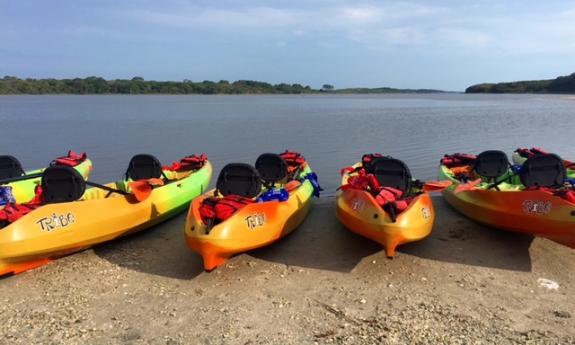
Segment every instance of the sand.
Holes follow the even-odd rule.
[[[547,240],[489,229],[465,219],[454,211],[439,197],[433,198],[437,216],[432,236],[422,241],[402,246],[395,259],[387,259],[379,245],[345,230],[334,217],[334,197],[317,200],[304,224],[292,234],[272,246],[234,257],[224,266],[210,273],[203,272],[200,257],[186,248],[183,238],[184,214],[144,232],[73,255],[32,271],[0,280],[0,344],[408,344],[575,344],[575,251]]]

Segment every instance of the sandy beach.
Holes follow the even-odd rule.
[[[454,211],[439,197],[434,197],[437,219],[432,235],[423,241],[401,247],[396,258],[388,260],[379,246],[346,230],[334,217],[334,198],[317,199],[305,223],[291,235],[274,245],[235,257],[224,266],[210,273],[203,272],[200,257],[188,250],[183,241],[184,214],[147,231],[70,256],[33,271],[0,280],[0,344],[376,344],[575,344],[575,274],[575,251],[547,240],[489,229],[465,219]]]

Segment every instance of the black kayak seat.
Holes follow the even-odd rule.
[[[154,156],[150,154],[139,154],[132,157],[129,163],[125,176],[126,180],[131,179],[135,181],[138,180],[142,180],[154,178],[160,178],[164,175],[162,170],[162,166],[159,160]]]
[[[476,159],[474,164],[473,169],[478,175],[485,177],[489,179],[494,179],[503,175],[507,173],[509,169],[510,165],[507,155],[503,151],[495,150],[490,150],[482,152],[478,155]]]
[[[10,178],[23,176],[25,173],[19,161],[15,157],[8,155],[2,155],[0,158],[0,179],[6,179]]]
[[[527,187],[557,187],[562,186],[567,176],[563,161],[557,154],[542,154],[530,157],[522,164],[520,172],[520,179],[523,185]]]
[[[269,184],[273,184],[282,180],[286,178],[288,174],[288,169],[287,164],[283,158],[280,155],[272,153],[264,153],[257,158],[255,165],[256,170],[258,171],[259,175],[264,182]]]
[[[86,188],[86,184],[84,179],[78,171],[68,166],[53,166],[45,169],[41,176],[42,198],[42,202],[48,204],[70,202],[75,201],[80,199],[84,193]]]
[[[373,173],[381,187],[390,187],[398,189],[404,192],[410,192],[412,181],[412,176],[409,169],[405,163],[401,160],[389,157],[377,157],[370,164],[372,173]]]
[[[260,194],[262,187],[262,182],[258,172],[253,166],[243,163],[229,163],[221,171],[218,177],[216,187],[217,191],[224,196],[231,195],[235,195],[252,198]]]

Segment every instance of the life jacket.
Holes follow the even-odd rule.
[[[172,171],[185,171],[196,170],[202,168],[207,160],[207,154],[203,153],[200,155],[193,155],[182,158],[179,162],[173,162],[171,166],[162,168],[163,170]]]
[[[199,209],[200,215],[204,224],[209,225],[214,225],[228,219],[239,210],[248,205],[254,203],[252,199],[236,195],[228,195],[221,198],[212,197],[204,199]]]
[[[297,152],[287,150],[279,155],[282,157],[286,163],[288,168],[288,175],[292,177],[294,173],[298,170],[302,168],[306,161],[305,160],[304,156]]]
[[[340,186],[342,190],[354,189],[367,191],[373,193],[378,193],[380,189],[379,183],[376,178],[374,174],[366,174],[364,170],[360,170],[357,175],[350,176],[347,181],[347,184]]]
[[[52,166],[59,165],[74,167],[85,161],[87,159],[87,155],[85,152],[81,154],[76,154],[73,150],[69,150],[67,156],[65,156],[59,157],[53,160],[50,165]]]
[[[364,154],[361,161],[362,163],[362,168],[367,171],[366,172],[370,173],[371,171],[371,163],[374,159],[379,157],[383,157],[383,155],[379,153],[371,153],[369,154]]]
[[[547,154],[549,153],[538,148],[534,148],[536,147],[530,149],[526,148],[519,148],[514,152],[517,152],[521,157],[525,158],[529,158],[536,155]]]
[[[17,204],[9,204],[4,207],[4,209],[0,210],[0,222],[3,221],[10,223],[12,223],[29,213],[38,207],[38,205],[24,204],[19,205]]]
[[[449,155],[447,154],[441,159],[440,163],[445,166],[449,168],[464,166],[473,164],[476,159],[475,155],[459,153]]]
[[[382,187],[379,193],[376,197],[376,201],[381,208],[389,215],[393,222],[395,222],[397,216],[407,208],[413,199],[412,197],[403,198],[403,192],[399,189],[388,187]]]

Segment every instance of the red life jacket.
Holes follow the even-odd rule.
[[[246,206],[255,202],[254,200],[244,197],[236,195],[229,195],[222,198],[209,197],[203,200],[199,210],[202,220],[204,224],[216,224],[224,221],[228,219],[239,210]]]
[[[204,152],[200,156],[194,155],[189,156],[185,157],[178,162],[173,162],[171,166],[162,168],[163,170],[172,171],[185,171],[201,169],[207,160],[207,156]]]
[[[340,188],[343,190],[354,189],[367,191],[373,193],[379,192],[380,188],[379,183],[376,178],[373,174],[366,174],[364,170],[360,170],[357,175],[351,176],[348,178],[347,183]]]
[[[51,164],[52,165],[62,165],[72,167],[74,167],[85,161],[87,159],[87,155],[85,152],[81,154],[76,154],[73,150],[69,150],[68,155],[66,156],[59,157],[53,160]]]
[[[19,205],[17,204],[7,204],[0,212],[0,223],[12,223],[29,213],[38,207],[38,205],[26,204]]]
[[[521,157],[526,158],[530,158],[536,155],[547,154],[549,153],[538,148],[534,148],[536,147],[530,149],[526,148],[518,148],[516,151]]]
[[[292,175],[306,163],[305,158],[300,153],[286,150],[286,151],[280,154],[280,157],[282,157],[286,163],[288,168],[288,175]]]
[[[441,159],[440,163],[445,166],[449,168],[463,166],[470,165],[474,163],[476,159],[475,155],[459,153],[454,153],[456,154],[447,155],[447,154]]]

